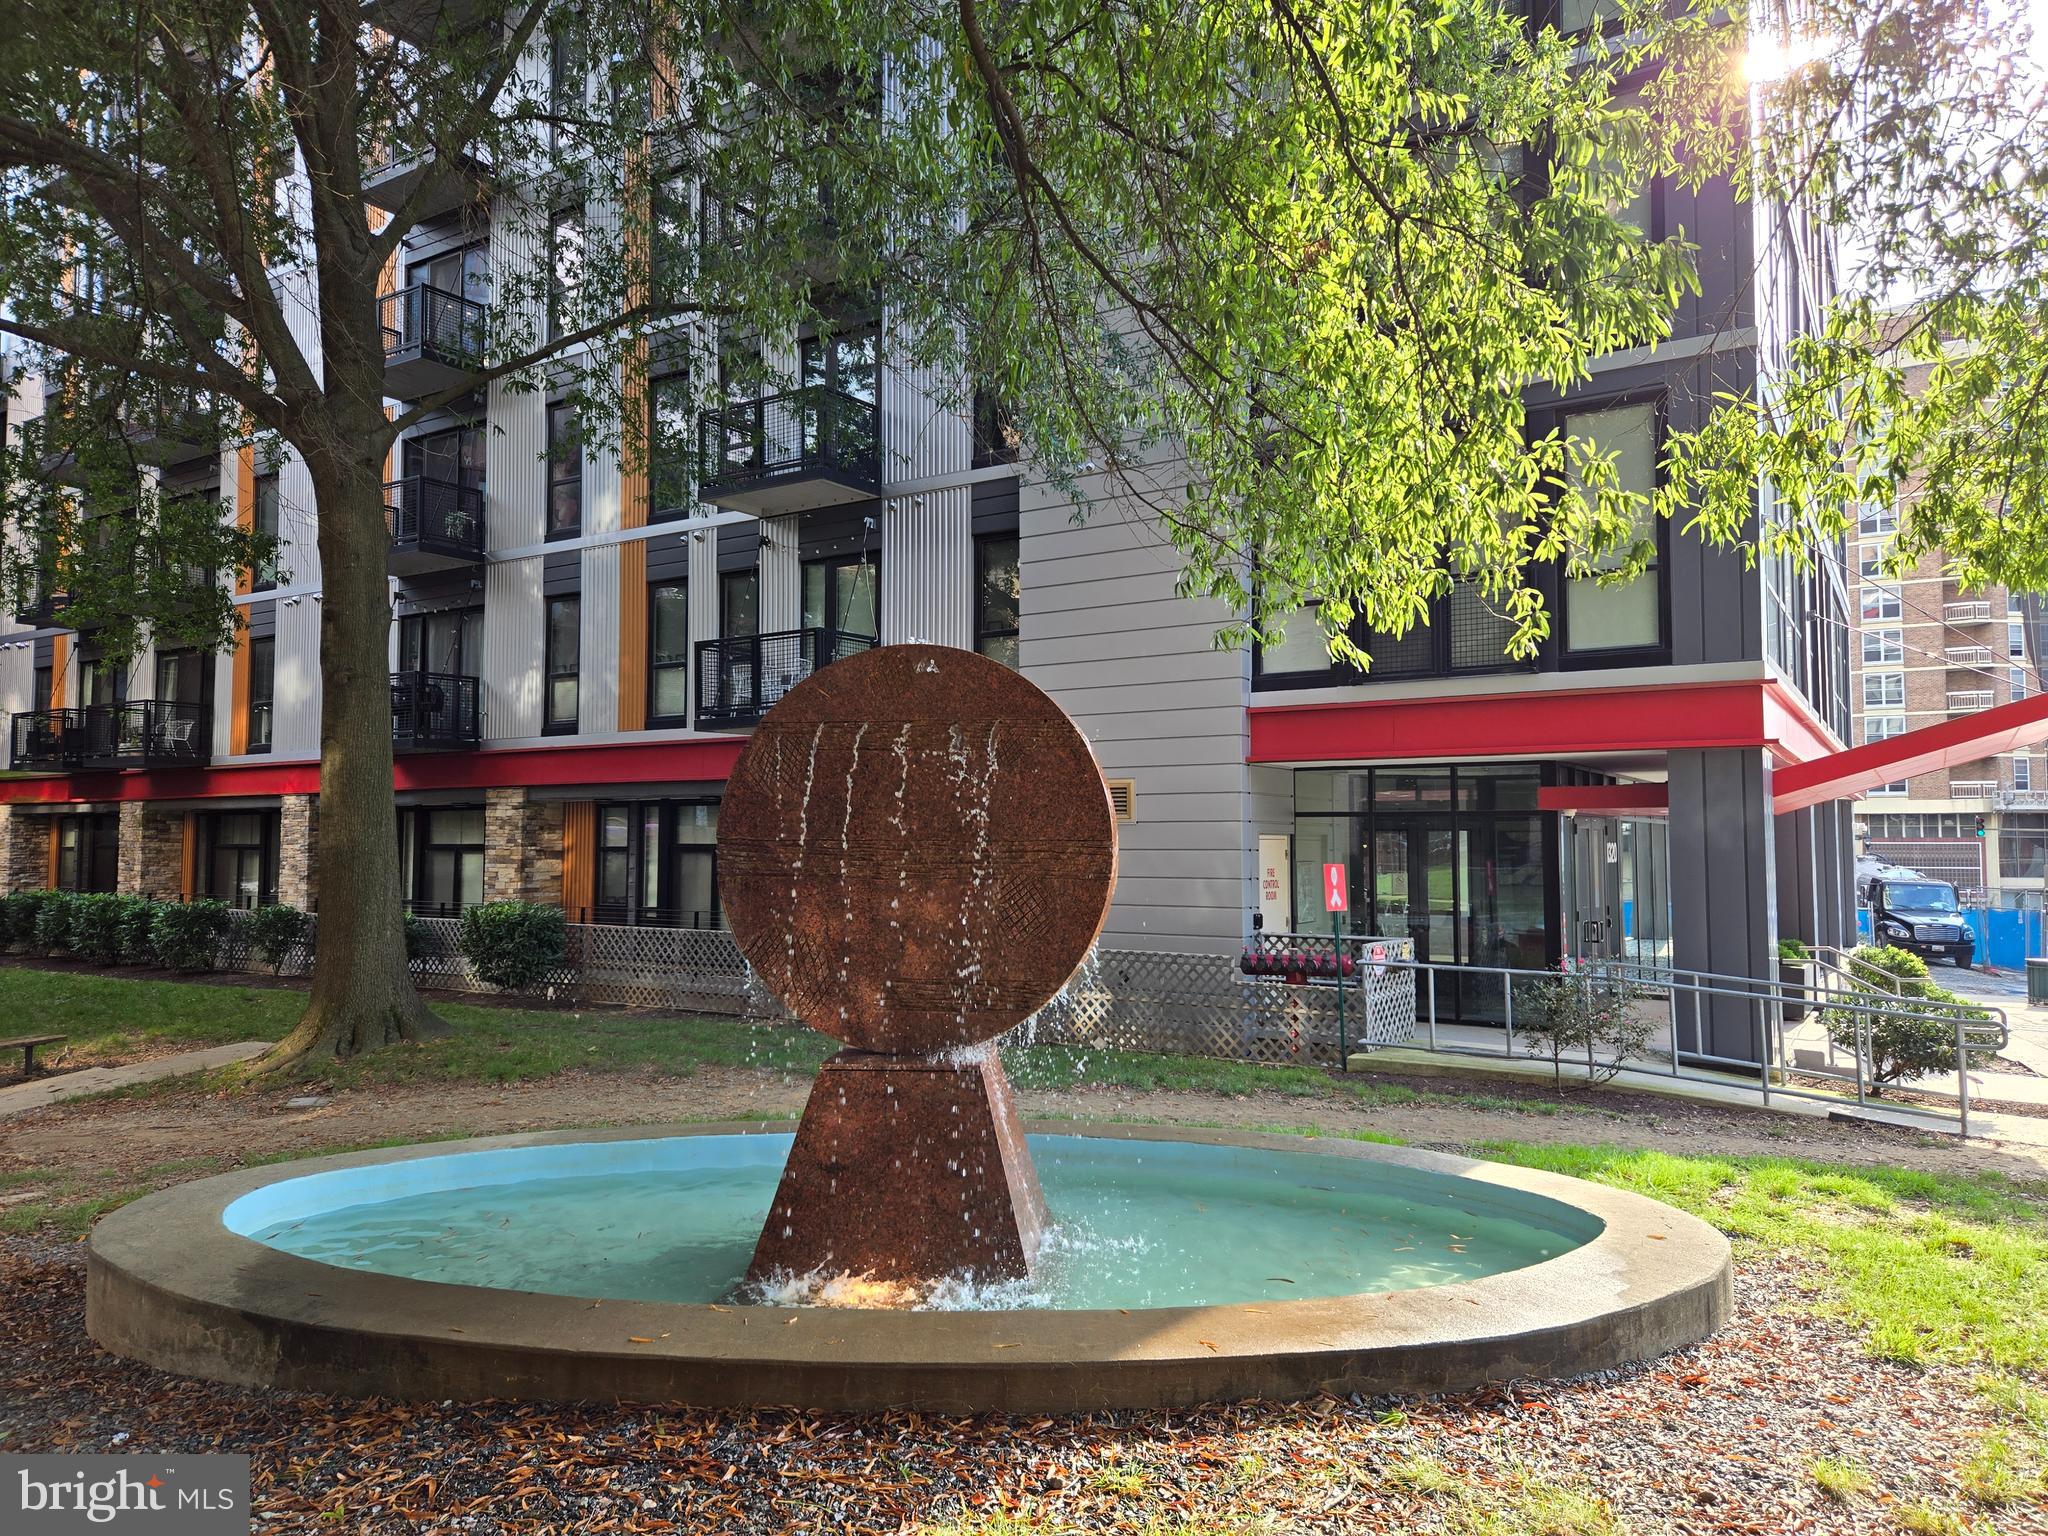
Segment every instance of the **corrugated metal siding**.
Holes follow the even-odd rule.
[[[763,633],[794,629],[801,623],[801,575],[799,518],[792,516],[763,520],[760,527],[762,542],[759,552],[759,628]]]
[[[882,638],[888,642],[917,641],[968,648],[973,645],[974,562],[971,489],[966,486],[894,500],[886,504],[882,519]]]
[[[31,709],[33,702],[34,665],[35,650],[31,643],[16,640],[0,646],[0,722],[6,722],[6,743],[0,746],[0,754],[12,754],[12,715]]]
[[[544,536],[545,496],[545,399],[537,392],[516,390],[503,381],[488,385],[487,410],[491,429],[486,442],[486,543],[488,548],[522,547],[540,542]],[[540,257],[528,228],[532,215],[521,206],[513,217],[493,219],[489,239],[489,259],[494,272],[520,271]],[[534,315],[518,314],[511,321],[512,327],[537,331]],[[495,194],[502,202],[517,195],[507,187]]]
[[[493,739],[538,736],[542,729],[543,678],[542,557],[490,563],[485,569],[484,664],[481,671],[484,735]]]
[[[274,735],[273,753],[281,757],[310,757],[319,755],[322,695],[318,653],[321,605],[308,597],[284,599],[277,604],[276,617]]]
[[[579,730],[590,733],[618,730],[619,646],[621,627],[620,596],[620,553],[616,544],[584,550],[581,576]]]
[[[1106,777],[1133,780],[1136,820],[1120,825],[1120,872],[1104,939],[1128,947],[1230,952],[1240,943],[1248,921],[1256,840],[1249,822],[1251,791],[1243,751],[1249,668],[1242,653],[1216,651],[1211,638],[1226,616],[1218,605],[1175,597],[1178,559],[1141,515],[1116,504],[1114,489],[1094,476],[1081,487],[1099,498],[1083,524],[1072,523],[1072,501],[1044,481],[1028,480],[1020,487],[1021,659],[1023,673],[1051,693],[1088,736]],[[1146,656],[1116,656],[1135,605],[1148,614]],[[1157,491],[1171,498],[1183,471],[1171,464],[1159,471]],[[1266,784],[1260,798],[1270,814],[1274,786]]]
[[[691,703],[691,722],[694,727],[697,692],[697,644],[717,638],[720,626],[718,564],[719,542],[716,530],[695,530],[688,538],[688,615],[691,641],[689,686]]]

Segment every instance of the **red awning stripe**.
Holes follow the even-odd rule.
[[[1829,801],[1853,798],[1878,786],[1997,755],[2048,740],[2048,695],[2038,695],[1962,716],[1778,770],[1773,779],[1773,812],[1783,814]]]

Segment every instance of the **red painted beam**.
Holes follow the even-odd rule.
[[[1781,815],[1829,801],[1851,798],[1880,785],[1992,756],[2048,740],[2048,695],[2036,695],[1781,769],[1773,776],[1773,812]]]
[[[1545,786],[1538,789],[1538,808],[1544,811],[1606,814],[1663,815],[1669,812],[1669,787],[1663,783],[1621,783],[1604,785]]]
[[[1838,745],[1796,697],[1772,682],[1760,679],[1726,683],[1556,691],[1531,690],[1474,696],[1347,700],[1333,703],[1261,706],[1250,709],[1250,762],[1383,761],[1470,757],[1527,758],[1614,752],[1659,753],[1676,749],[1762,748],[1786,764]]]
[[[400,791],[625,784],[673,781],[724,781],[746,742],[741,737],[715,737],[688,741],[522,748],[398,757],[393,782]],[[94,773],[0,781],[0,805],[196,799],[318,793],[319,763],[302,761],[126,773]]]

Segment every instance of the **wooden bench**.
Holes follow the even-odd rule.
[[[63,1042],[67,1037],[61,1033],[0,1039],[0,1051],[19,1049],[22,1054],[22,1073],[24,1077],[32,1075],[35,1069],[34,1054],[39,1047]]]

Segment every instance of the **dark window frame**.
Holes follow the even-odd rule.
[[[759,569],[757,565],[719,573],[719,638],[724,639],[748,638],[760,633],[759,589]],[[735,628],[733,618],[737,606],[733,600],[735,590],[743,587],[749,597],[748,623],[745,629]]]
[[[251,592],[273,591],[277,585],[278,559],[281,552],[281,504],[278,472],[272,471],[254,476],[251,511],[252,529],[255,533],[268,535],[274,540],[274,551],[271,557],[252,571]],[[266,526],[266,504],[268,509],[268,526]]]
[[[275,663],[276,641],[274,635],[251,636],[248,659],[249,684],[247,703],[247,735],[245,749],[248,754],[267,754],[273,750],[275,737]],[[259,717],[263,723],[260,742],[257,728]],[[259,676],[265,685],[260,695],[258,689]],[[259,655],[265,660],[259,669]]]
[[[694,448],[691,435],[694,422],[687,369],[677,368],[651,376],[647,386],[647,471],[648,521],[667,521],[692,515],[696,509]],[[673,457],[662,456],[663,437],[659,425],[664,388],[673,386],[681,392],[680,441],[674,444]],[[673,506],[664,506],[661,488],[665,480],[678,480],[681,494]]]
[[[677,836],[682,817],[709,806],[715,814],[721,802],[715,797],[691,797],[677,799],[600,801],[594,808],[595,869],[592,907],[567,914],[571,920],[639,926],[721,927],[716,831],[711,842],[685,843]],[[709,865],[709,909],[682,909],[673,898],[686,884],[682,872],[686,860],[701,859]],[[622,844],[606,841],[612,816],[623,816],[626,837]],[[651,906],[645,899],[651,857],[656,899]],[[606,892],[623,884],[624,901],[606,901]],[[609,882],[607,869],[618,869],[623,882]],[[655,846],[650,850],[647,839],[650,820],[654,827]]]
[[[544,664],[543,729],[545,734],[574,734],[580,727],[580,631],[581,609],[580,594],[549,597],[544,601]],[[557,611],[568,608],[575,618],[570,631],[576,635],[576,654],[563,666],[554,649],[557,630],[555,619]],[[576,707],[573,717],[558,719],[555,712],[556,684],[563,681],[574,681]]]
[[[668,728],[687,727],[689,710],[690,639],[688,583],[686,578],[670,578],[649,581],[647,591],[646,643],[647,647],[645,720],[648,728]],[[683,636],[677,658],[672,661],[661,661],[657,652],[659,593],[673,591],[682,593]],[[669,673],[681,673],[683,706],[680,712],[662,713],[657,710],[660,677]]]
[[[558,400],[547,403],[545,421],[547,456],[546,539],[550,541],[580,537],[584,526],[585,498],[585,461],[579,414],[573,400]],[[575,521],[573,525],[558,525],[556,511],[557,496],[574,486]],[[573,452],[573,474],[568,468]]]
[[[816,626],[805,621],[803,628],[816,627],[835,635],[842,634],[858,635],[879,642],[883,623],[882,555],[880,549],[863,549],[850,557],[843,554],[824,555],[802,561],[799,576],[800,602],[804,586],[808,586],[808,572],[814,568],[825,568],[831,574],[858,565],[872,568],[875,594],[875,634],[845,629],[840,611],[843,598],[836,575],[829,574],[824,585],[825,610]]]
[[[1018,531],[1007,530],[978,535],[975,539],[975,598],[974,607],[975,649],[982,655],[990,655],[988,641],[1006,639],[1014,642],[1013,651],[1020,652],[1021,610],[1021,543]],[[1006,544],[1012,553],[1012,567],[1019,572],[1019,585],[1017,623],[1007,628],[992,627],[988,624],[989,554],[992,549]]]
[[[1568,585],[1561,568],[1553,567],[1546,592],[1546,604],[1553,616],[1555,665],[1559,671],[1592,670],[1624,666],[1668,665],[1672,654],[1671,531],[1669,520],[1651,513],[1656,554],[1653,568],[1659,640],[1653,645],[1629,645],[1574,650],[1571,642]],[[1610,410],[1650,406],[1654,436],[1652,495],[1666,483],[1661,451],[1669,432],[1669,389],[1658,386],[1562,401],[1530,416],[1530,431],[1537,436],[1552,430],[1562,431],[1570,418]]]
[[[236,890],[221,891],[216,862],[222,851],[231,849],[242,855],[254,850],[257,861],[257,894],[253,906],[273,904],[277,898],[281,840],[281,813],[276,808],[238,811],[216,811],[201,813],[196,830],[199,844],[195,858],[197,881],[202,895],[237,905]],[[225,842],[220,838],[223,825],[229,817],[252,816],[259,822],[256,842]]]
[[[474,852],[479,860],[479,898],[484,896],[482,873],[488,866],[488,830],[482,805],[459,804],[410,806],[400,808],[401,836],[411,847],[411,865],[405,902],[406,910],[422,916],[459,916],[465,905],[459,898],[453,902],[430,902],[423,893],[428,885],[429,853],[450,852],[456,855],[455,866],[459,888],[462,857]],[[431,839],[436,814],[471,813],[479,815],[477,841],[441,842]]]
[[[587,251],[586,210],[582,204],[556,208],[549,216],[547,248],[548,278],[546,321],[546,340],[556,341],[569,332],[566,326],[566,311],[579,299],[583,284],[583,265]],[[576,271],[572,282],[564,277],[565,229],[574,229]]]

